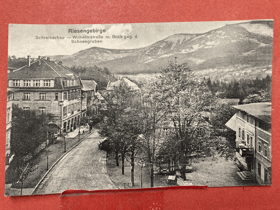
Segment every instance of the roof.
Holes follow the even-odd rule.
[[[238,105],[238,104],[240,100],[239,98],[229,98],[231,99],[225,98],[227,99],[218,99],[217,103],[218,102],[220,104],[225,104],[234,105]]]
[[[234,114],[225,125],[227,127],[235,131],[236,131],[236,114]]]
[[[69,77],[69,75],[74,74],[73,72],[67,69],[61,65],[49,60],[41,59],[35,61],[28,66],[26,65],[20,68],[19,68],[8,74],[8,78],[11,79],[21,79],[28,78],[28,79],[32,78],[37,79],[35,78],[53,79],[57,77]]]
[[[95,90],[97,83],[93,80],[81,80],[83,88],[82,86],[82,90],[84,91],[88,91]]]
[[[102,96],[98,91],[95,95],[98,100],[104,100],[103,96]]]
[[[122,78],[122,79],[115,82],[109,82],[107,86],[107,90],[114,90],[115,88],[116,87],[120,87],[118,86],[124,85],[128,87],[132,90],[137,91],[141,90],[140,89],[136,84],[132,82],[128,79],[126,78]]]
[[[267,123],[271,124],[271,102],[264,102],[260,103],[256,103],[246,104],[241,105],[233,106],[233,108],[243,111]]]

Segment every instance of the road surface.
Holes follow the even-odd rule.
[[[33,194],[52,194],[61,193],[66,190],[72,189],[77,190],[89,190],[112,189],[117,189],[107,174],[106,165],[106,153],[98,149],[98,143],[102,140],[96,132],[92,134],[84,140],[75,148],[63,157],[58,163],[45,178]]]

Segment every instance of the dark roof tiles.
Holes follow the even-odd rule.
[[[246,104],[234,106],[233,107],[239,110],[244,111],[250,115],[251,115],[267,123],[271,124],[271,103],[269,102],[263,102],[261,103],[256,103]]]
[[[38,60],[34,62],[29,66],[24,66],[8,74],[8,78],[11,79],[32,79],[30,78],[39,79],[53,79],[57,77],[66,77],[70,74],[74,74],[73,72],[58,64],[52,61],[41,59],[39,63],[39,60]]]

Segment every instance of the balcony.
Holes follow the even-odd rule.
[[[254,156],[254,148],[240,148],[240,151],[239,152],[242,157],[249,157]]]

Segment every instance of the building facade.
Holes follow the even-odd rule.
[[[9,164],[12,159],[12,156],[10,151],[11,147],[10,143],[11,137],[12,119],[12,102],[11,97],[13,96],[13,92],[11,92],[9,91],[7,95],[7,106],[6,123],[6,165],[10,165]]]
[[[236,146],[237,150],[236,157],[239,163],[243,165],[245,170],[250,172],[257,182],[262,185],[271,185],[271,103],[264,102],[262,103],[256,103],[233,106],[236,110],[236,113],[230,120],[226,125],[230,128],[236,131]]]
[[[49,113],[53,115],[53,120],[60,128],[62,127],[63,132],[68,132],[76,129],[80,119],[81,111],[81,83],[80,78],[71,71],[66,68],[60,63],[52,62],[48,57],[47,59],[39,57],[31,62],[30,56],[28,56],[26,65],[8,74],[8,90],[13,91],[13,95],[11,97],[12,104],[14,104],[25,110],[35,110],[38,114],[43,113]]]
[[[86,117],[86,112],[89,111],[92,113],[95,113],[94,99],[95,93],[96,95],[96,91],[97,83],[93,80],[81,80],[82,84],[82,116]]]

